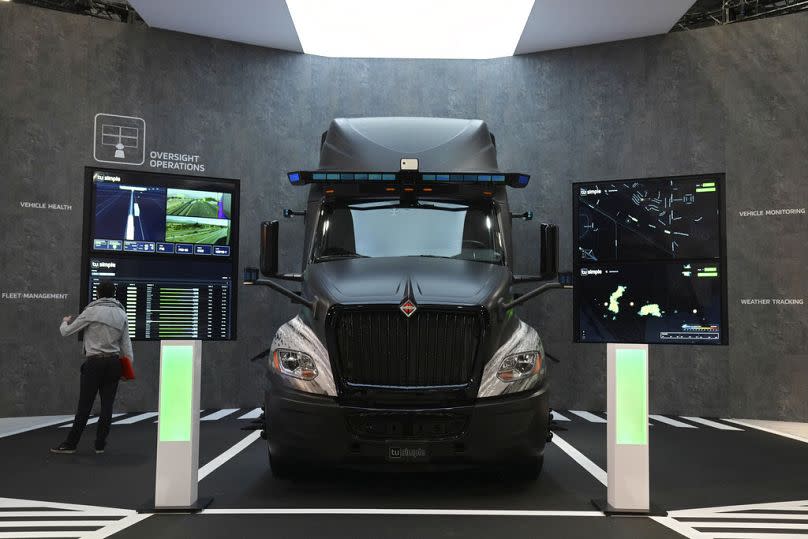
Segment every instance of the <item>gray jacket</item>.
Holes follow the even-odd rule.
[[[69,324],[63,321],[60,327],[61,334],[66,337],[84,329],[84,348],[86,357],[98,354],[117,354],[128,357],[134,361],[132,347],[128,329],[128,321],[123,305],[114,298],[101,298],[92,302]]]

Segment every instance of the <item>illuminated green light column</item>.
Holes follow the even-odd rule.
[[[607,500],[610,511],[621,513],[646,513],[650,511],[649,488],[648,409],[648,344],[613,344],[609,343],[607,347],[607,471],[608,494]]]
[[[199,427],[201,360],[201,341],[162,341],[160,356],[159,402],[155,506],[156,510],[196,510],[198,499],[197,485],[198,481]]]

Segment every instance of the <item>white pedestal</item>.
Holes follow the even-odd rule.
[[[161,341],[157,449],[154,511],[196,511],[209,504],[210,500],[199,500],[198,495],[199,429],[201,365],[201,340],[189,341]]]
[[[664,514],[650,505],[649,484],[649,429],[648,344],[619,344],[607,343],[607,500],[593,501],[597,507],[609,515]]]
[[[607,348],[607,471],[608,494],[607,499],[610,506],[618,510],[648,512],[650,507],[649,492],[648,410],[648,344],[616,344],[608,343]]]

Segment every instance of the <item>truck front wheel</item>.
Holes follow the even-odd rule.
[[[535,457],[527,457],[520,462],[520,465],[515,468],[517,470],[523,475],[526,480],[534,481],[539,479],[543,468],[544,456],[543,455]]]
[[[296,469],[295,464],[291,459],[275,456],[272,455],[271,451],[268,451],[270,469],[273,477],[277,479],[290,479],[294,477]]]

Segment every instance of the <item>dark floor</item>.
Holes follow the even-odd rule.
[[[543,475],[536,483],[471,472],[394,474],[333,471],[291,481],[273,480],[269,469],[265,442],[259,439],[200,482],[199,495],[215,497],[211,509],[370,509],[505,510],[592,512],[591,499],[605,497],[605,487],[556,445],[548,444]],[[654,421],[651,431],[651,470],[652,500],[666,510],[808,499],[808,444],[754,430],[726,431],[709,428],[678,428]],[[189,516],[156,514],[118,534],[114,537],[247,537],[259,532],[277,537],[486,537],[497,536],[520,537],[552,536],[557,537],[679,537],[675,532],[647,518],[616,519],[578,514],[557,516],[245,514],[236,515],[208,514]],[[71,456],[52,455],[46,450],[63,439],[67,429],[48,427],[0,439],[0,497],[134,509],[142,506],[153,494],[156,427],[153,420],[113,427],[107,454],[98,456],[91,451],[95,426],[88,427],[79,453]],[[565,413],[572,420],[558,423],[567,429],[558,434],[604,470],[606,465],[605,426]],[[249,434],[241,429],[250,422],[237,420],[239,412],[217,421],[201,422],[200,467]],[[0,509],[0,538],[13,531]]]
[[[136,508],[153,496],[156,440],[156,425],[150,422],[113,427],[105,455],[95,455],[93,448],[95,426],[88,426],[76,455],[51,455],[48,450],[63,441],[67,430],[51,427],[0,439],[0,497],[7,497],[126,508]],[[200,433],[200,466],[226,450],[247,434],[239,429],[239,425],[228,422],[213,422],[202,427]]]
[[[668,510],[701,507],[746,504],[804,499],[808,498],[808,444],[752,429],[746,429],[740,432],[709,429],[683,429],[656,424],[650,430],[651,501]],[[602,468],[606,470],[606,425],[577,422],[567,432],[561,433],[566,440]]]
[[[419,516],[410,516],[304,515],[299,516],[233,515],[210,515],[188,516],[171,515],[151,517],[138,525],[116,535],[114,539],[196,539],[206,537],[233,537],[234,528],[245,532],[241,537],[253,537],[262,536],[289,539],[318,538],[323,537],[353,539],[420,539],[435,538],[490,539],[494,538],[531,539],[546,537],[569,539],[681,539],[680,535],[648,519],[611,519],[603,517],[543,517]]]
[[[478,472],[416,473],[397,474],[342,471],[331,471],[291,481],[273,480],[267,462],[267,452],[265,443],[255,443],[199,485],[204,495],[215,496],[215,508],[256,507],[357,508],[503,509],[550,510],[591,510],[590,498],[605,495],[605,488],[555,446],[547,446],[544,471],[540,481],[506,479]]]

